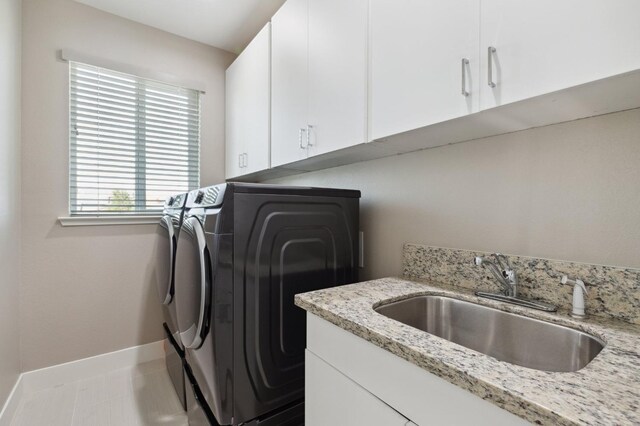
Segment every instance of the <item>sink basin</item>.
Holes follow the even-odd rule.
[[[604,348],[604,343],[594,337],[582,332],[566,327],[443,296],[419,296],[379,306],[374,310],[385,316],[473,350],[516,365],[544,371],[561,372],[573,372],[584,368]]]

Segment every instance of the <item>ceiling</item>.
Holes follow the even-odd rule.
[[[178,35],[235,53],[239,53],[269,20],[278,8],[283,4],[285,0],[76,0],[76,1],[113,14]]]

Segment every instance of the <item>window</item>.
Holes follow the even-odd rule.
[[[200,92],[80,63],[70,61],[70,215],[92,215],[90,216],[156,214],[162,210],[163,202],[170,195],[199,187],[199,160]]]

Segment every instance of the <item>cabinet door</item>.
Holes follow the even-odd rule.
[[[367,62],[368,0],[309,0],[309,113],[310,137],[309,156],[315,155],[366,142],[367,138]]]
[[[274,167],[293,162],[307,157],[306,140],[306,131],[308,123],[308,54],[308,0],[288,0],[272,18],[272,106],[271,139],[271,162]]]
[[[250,118],[242,123],[245,128],[245,145],[244,174],[246,174],[268,169],[270,165],[270,40],[270,24],[267,24],[258,34],[245,50],[247,57],[247,64],[248,70],[244,92],[246,102],[243,106],[246,110],[245,115]]]
[[[481,36],[482,84],[481,105],[483,109],[524,99],[640,68],[640,25],[637,20],[640,15],[640,3],[636,0],[538,0],[481,0]],[[496,51],[491,56],[495,88],[488,85],[488,47],[495,47]]]
[[[373,140],[476,112],[479,107],[480,84],[479,79],[479,18],[480,0],[371,0],[371,139]],[[464,76],[464,90],[468,95],[463,95],[463,72]]]
[[[269,168],[269,142],[270,134],[269,130],[270,90],[270,24],[267,24],[258,34],[228,69],[226,75],[226,177],[231,178]]]
[[[242,135],[243,131],[242,127],[244,123],[244,119],[241,106],[242,103],[243,87],[239,64],[236,63],[241,59],[240,57],[226,70],[225,87],[225,175],[226,179],[230,179],[242,175],[243,171],[241,160],[241,154],[244,153],[244,140]]]
[[[404,426],[408,424],[408,420],[383,402],[335,369],[318,357],[307,350],[305,360],[305,423],[310,426],[342,425],[359,426]]]

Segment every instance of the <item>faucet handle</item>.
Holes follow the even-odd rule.
[[[496,262],[500,268],[504,271],[513,269],[511,266],[509,259],[504,255],[500,253],[494,253],[493,256],[496,260]]]
[[[484,263],[484,259],[481,257],[480,256],[476,256],[474,259],[474,264],[477,266],[479,266],[483,264]]]
[[[510,268],[503,271],[503,276],[511,282],[515,282],[517,278],[516,272]]]

